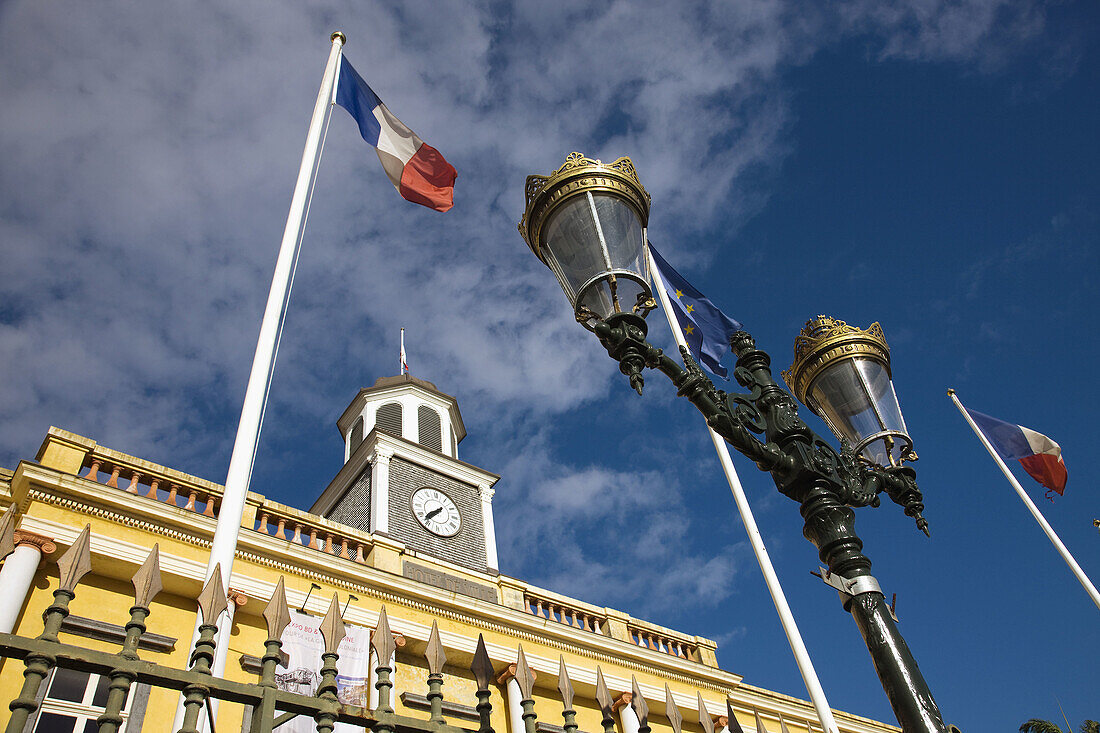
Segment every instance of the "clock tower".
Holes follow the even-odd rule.
[[[495,574],[498,570],[492,507],[493,486],[500,476],[458,460],[458,445],[466,434],[456,399],[438,390],[433,383],[406,375],[378,379],[372,387],[361,389],[336,423],[344,441],[344,466],[309,510],[328,519],[403,543],[407,551],[476,571]]]

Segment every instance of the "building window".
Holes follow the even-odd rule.
[[[442,439],[441,420],[437,411],[422,404],[418,409],[419,438],[418,442],[425,447],[442,452]]]
[[[356,422],[352,428],[349,443],[349,458],[363,441],[364,421],[361,416]]]
[[[375,427],[385,432],[398,437],[402,437],[402,407],[400,403],[394,402],[381,405],[377,411],[375,421]]]
[[[93,733],[99,729],[96,720],[104,711],[108,695],[109,677],[59,668],[55,668],[53,675],[34,727],[35,733]],[[132,695],[129,694],[121,714],[124,719],[128,718]],[[125,732],[127,727],[125,722],[120,730]]]

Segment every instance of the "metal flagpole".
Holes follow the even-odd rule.
[[[407,360],[404,343],[404,334],[405,330],[402,326],[400,330],[400,373],[407,376],[408,372]]]
[[[292,275],[326,117],[332,103],[341,50],[347,38],[340,31],[331,35],[332,45],[311,120],[256,347],[225,483],[205,576],[207,580],[220,565],[223,588],[227,593],[251,476],[267,390],[271,377],[280,326]],[[227,612],[218,618],[219,640],[228,639]],[[183,704],[178,707],[172,731],[182,727]],[[226,644],[219,643],[216,651],[224,659]],[[197,639],[199,621],[197,617],[194,635]]]
[[[750,542],[795,658],[796,662],[825,733],[840,733],[828,702],[768,554],[745,493],[732,462],[727,446],[723,438],[708,426],[708,430],[746,530]],[[656,289],[671,330],[678,346],[688,348],[672,309],[666,289],[647,244],[646,249],[647,263],[656,284]]]
[[[1042,514],[981,430],[964,408],[953,389],[948,389],[948,394],[964,418],[978,437],[1018,495],[1072,571],[1096,605],[1100,609],[1100,594]]]

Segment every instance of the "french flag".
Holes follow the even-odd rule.
[[[1039,483],[1051,491],[1063,495],[1068,476],[1059,445],[1043,434],[1022,426],[1008,423],[976,411],[963,407],[1004,460],[1017,459],[1028,474]]]
[[[357,123],[363,138],[374,147],[388,177],[403,198],[441,212],[447,211],[453,207],[453,189],[457,172],[436,149],[424,143],[417,135],[394,116],[346,59],[342,55],[335,102],[350,113]]]

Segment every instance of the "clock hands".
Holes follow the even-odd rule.
[[[443,507],[440,506],[425,515],[425,520],[430,520],[439,513],[443,511]]]

